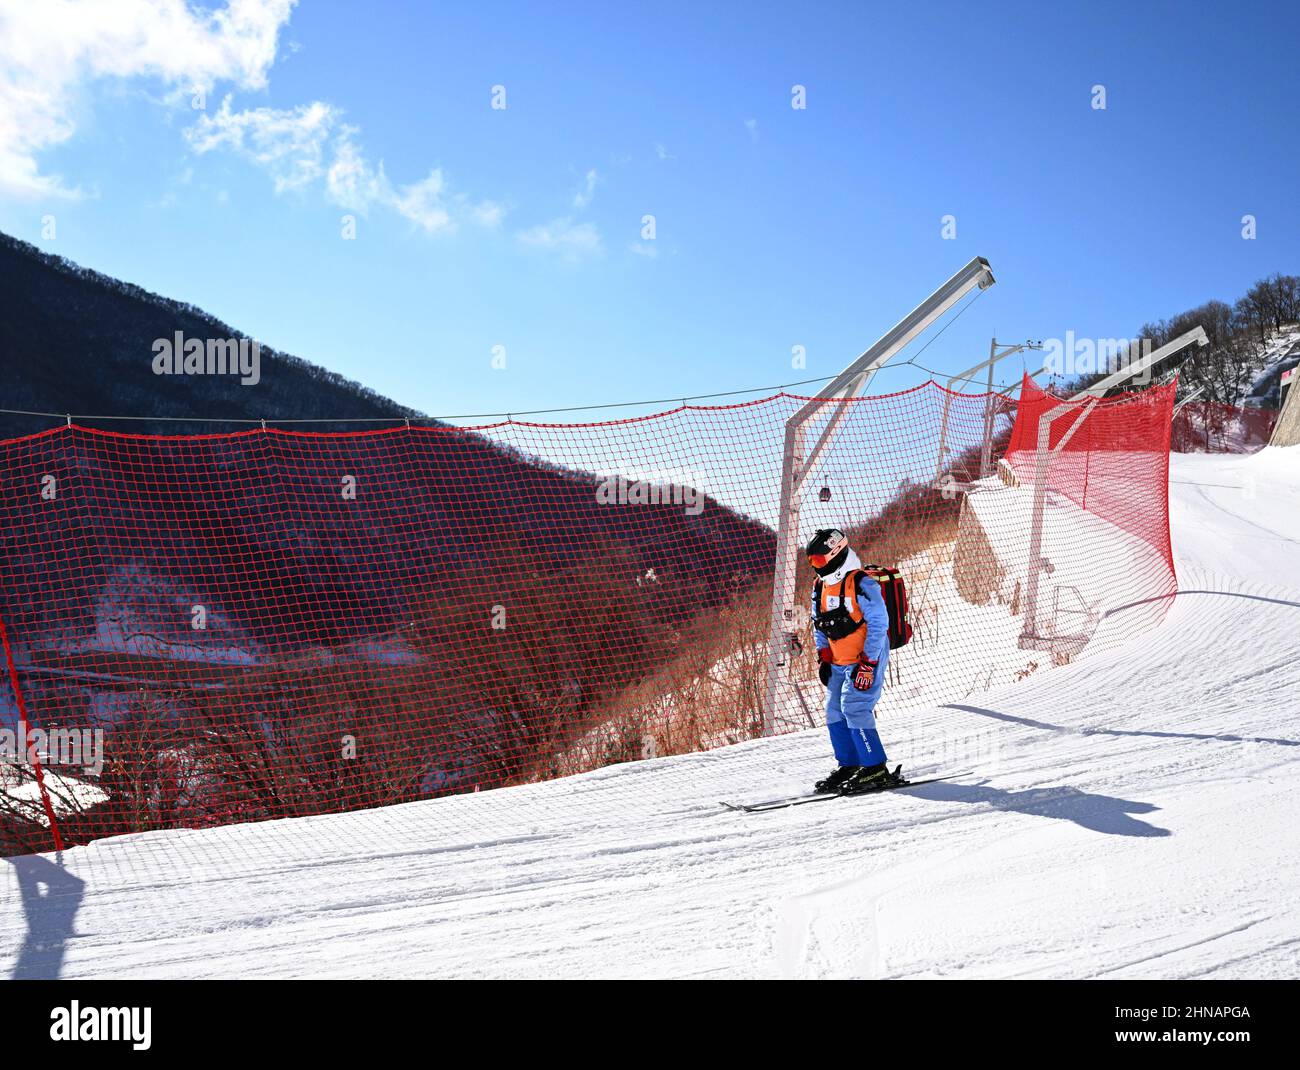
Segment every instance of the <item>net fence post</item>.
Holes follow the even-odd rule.
[[[1045,412],[1039,417],[1035,457],[1033,501],[1027,564],[1025,607],[1022,626],[1021,645],[1025,646],[1040,638],[1038,631],[1038,608],[1040,581],[1042,572],[1042,547],[1048,473],[1052,463],[1087,419],[1101,399],[1089,398],[1079,410],[1063,404],[1053,410]],[[1078,412],[1078,418],[1054,447],[1049,448],[1051,425],[1060,417],[1071,412]]]
[[[989,362],[987,372],[986,394],[979,475],[981,479],[988,475],[991,465],[992,444],[994,417],[994,404],[993,399],[997,342],[995,337],[991,342]]]
[[[989,358],[947,379],[941,416],[934,485],[937,489],[943,486],[944,465],[948,451],[947,441],[950,422],[951,396],[959,383],[973,382],[973,376],[980,371],[986,371],[986,393],[981,458],[980,479],[989,473],[992,462],[992,440],[996,407],[993,400],[995,366],[1003,359],[1026,350],[1042,349],[1042,343],[1027,342],[1013,345],[1005,345],[998,342],[996,336],[990,340]]]
[[[770,621],[768,664],[761,733],[766,737],[776,734],[776,717],[781,678],[788,673],[794,653],[793,641],[795,624],[795,588],[798,564],[798,523],[800,510],[799,479],[802,470],[806,433],[804,422],[795,415],[786,425],[783,453],[772,610]]]
[[[788,676],[797,644],[795,589],[798,570],[800,490],[818,455],[831,444],[854,393],[862,393],[878,369],[976,287],[983,291],[996,283],[987,259],[976,256],[838,375],[826,388],[824,395],[808,400],[787,422],[783,451],[767,667],[761,725],[763,736],[775,735],[779,719],[782,677]],[[812,450],[806,451],[807,423],[842,394],[846,395]]]
[[[1048,473],[1051,463],[1086,420],[1107,391],[1149,371],[1162,361],[1194,343],[1202,347],[1209,344],[1204,327],[1198,325],[1139,359],[1129,361],[1113,373],[1072,396],[1068,402],[1085,402],[1080,411],[1064,404],[1039,416],[1035,456],[1033,501],[1026,575],[1025,601],[1020,646],[1030,647],[1043,642],[1039,632],[1038,608],[1042,567],[1042,547]],[[1051,423],[1067,413],[1079,411],[1079,417],[1056,446],[1049,449]]]
[[[19,678],[7,629],[2,618],[0,621],[0,647],[3,651],[5,666],[13,691],[18,723],[24,740],[30,738],[30,726],[24,694]],[[48,822],[53,846],[56,852],[63,852],[64,846],[58,819],[44,775],[43,765],[38,756],[33,756],[32,766],[42,808]]]
[[[1108,390],[1125,383],[1149,371],[1162,361],[1194,343],[1201,347],[1207,346],[1209,341],[1204,328],[1198,325],[1181,335],[1137,360],[1129,361],[1112,374],[1073,395],[1069,400],[1076,401],[1089,397],[1101,398]]]

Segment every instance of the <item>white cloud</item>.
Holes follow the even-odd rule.
[[[469,210],[469,216],[476,223],[481,226],[492,228],[499,226],[505,213],[505,207],[497,202],[487,201],[481,201],[471,206]]]
[[[142,78],[160,82],[172,96],[210,89],[220,81],[253,91],[264,87],[276,54],[279,32],[288,19],[296,0],[231,0],[218,11],[197,10],[182,0],[0,0],[0,193],[13,195],[77,197],[81,193],[58,176],[41,173],[39,154],[68,141],[76,131],[75,115],[84,86],[93,80]]]
[[[367,212],[371,204],[383,199],[389,186],[382,162],[373,170],[353,140],[358,131],[353,126],[341,126],[326,177],[327,196],[333,203],[353,211]]]
[[[585,209],[593,199],[596,186],[600,180],[598,173],[595,169],[589,169],[584,178],[584,185],[575,194],[573,198],[573,206],[579,210]]]
[[[599,255],[603,250],[601,235],[593,222],[575,223],[572,217],[563,217],[519,232],[516,236],[519,243],[524,246],[558,252],[568,259],[578,259],[585,256]]]
[[[452,193],[442,168],[433,168],[425,178],[409,184],[395,185],[388,179],[382,160],[372,168],[354,141],[356,127],[343,126],[334,147],[334,155],[327,175],[326,190],[328,199],[342,207],[365,214],[374,206],[394,211],[428,233],[450,232],[463,222],[489,229],[499,226],[505,211],[504,206],[492,201],[472,201],[465,193]]]
[[[603,255],[603,239],[595,222],[578,222],[571,214],[516,232],[516,240],[523,247],[553,252],[570,261]],[[590,205],[594,197],[595,189],[602,179],[594,168],[588,170],[583,177],[583,185],[573,194],[572,203],[575,210],[582,211]]]
[[[324,159],[328,141],[338,122],[338,113],[328,105],[318,102],[287,110],[259,108],[237,112],[231,111],[231,97],[227,96],[214,116],[203,115],[185,134],[195,153],[203,154],[218,148],[227,148],[247,155],[271,174],[276,192],[303,188],[320,178],[324,170]]]
[[[655,147],[657,158],[661,161],[673,160],[677,157],[670,153],[662,143],[657,143]]]
[[[376,206],[392,210],[429,233],[453,230],[461,218],[485,227],[498,226],[505,209],[489,201],[473,203],[464,194],[451,194],[442,169],[432,169],[424,179],[396,187],[387,176],[382,161],[372,166],[357,142],[358,128],[343,122],[341,111],[320,101],[290,109],[255,108],[234,113],[228,96],[214,117],[203,116],[186,134],[193,151],[200,154],[223,148],[245,156],[269,172],[277,193],[301,190],[322,182],[327,200],[349,211],[365,214]]]
[[[751,141],[756,143],[759,139],[758,122],[756,118],[745,119],[744,124],[750,135]]]
[[[94,80],[141,79],[160,84],[168,101],[189,110],[191,97],[201,92],[205,99],[219,83],[251,92],[264,89],[295,0],[229,0],[217,10],[201,10],[189,0],[0,0],[0,195],[80,197],[80,189],[40,170],[39,156],[73,137],[84,91]],[[452,194],[440,168],[412,184],[396,186],[385,175],[382,161],[371,166],[358,144],[358,128],[344,123],[340,109],[320,101],[285,109],[261,107],[235,111],[229,92],[215,113],[203,112],[184,134],[191,149],[198,156],[222,149],[246,157],[270,174],[276,193],[306,190],[321,183],[330,202],[363,214],[376,205],[390,209],[429,233],[452,229],[461,218],[483,227],[498,227],[506,209],[490,201],[473,202],[463,194]]]
[[[628,246],[630,252],[652,259],[657,258],[658,254],[658,247],[651,242],[633,241]]]
[[[403,216],[430,232],[447,229],[453,225],[451,215],[444,198],[445,181],[440,169],[435,169],[423,180],[403,187],[393,195],[390,203]]]

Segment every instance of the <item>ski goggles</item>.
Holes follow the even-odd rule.
[[[835,533],[827,540],[829,544],[825,553],[808,554],[808,559],[811,566],[815,569],[822,569],[845,549],[849,542],[841,533]]]

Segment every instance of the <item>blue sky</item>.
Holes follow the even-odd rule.
[[[262,341],[333,369],[430,414],[492,412],[703,394],[834,374],[972,255],[988,256],[999,282],[920,358],[950,373],[982,359],[993,331],[1001,337],[1129,337],[1144,323],[1210,298],[1234,299],[1261,275],[1300,271],[1299,150],[1294,118],[1300,70],[1294,51],[1300,16],[1278,4],[1059,4],[489,4],[256,0],[187,6],[179,0],[103,0],[93,5],[0,1],[0,229],[88,266],[200,306]],[[875,389],[909,386],[925,376],[905,368],[881,373]],[[791,108],[792,86],[806,86],[806,109]],[[1257,238],[1242,240],[1244,215],[1257,217]],[[806,347],[807,369],[791,368],[794,345]],[[356,239],[341,237],[344,215],[356,217]],[[655,216],[655,239],[641,239],[643,216]],[[956,239],[942,237],[943,216],[956,217]],[[505,86],[505,109],[492,108],[493,86]],[[1105,86],[1106,109],[1093,108],[1093,86]],[[505,347],[505,369],[492,368],[494,346]]]

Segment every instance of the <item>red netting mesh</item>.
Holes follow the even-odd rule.
[[[1264,408],[1243,408],[1217,402],[1197,399],[1180,406],[1172,417],[1171,450],[1182,453],[1253,453],[1268,445],[1279,416],[1279,410]]]
[[[580,426],[509,422],[476,428],[411,428],[359,433],[252,432],[184,437],[129,435],[69,426],[0,444],[0,619],[12,657],[0,724],[9,734],[47,732],[31,749],[45,761],[0,765],[0,848],[12,854],[119,833],[333,812],[480,790],[737,742],[761,731],[784,423],[807,399],[783,395],[732,407],[687,406],[653,417]],[[1044,553],[1055,565],[1038,631],[1060,646],[1021,646],[1030,489],[994,474],[1009,436],[1017,443],[1027,414],[1057,403],[1028,394],[1013,435],[1014,405],[1001,395],[954,395],[931,383],[905,393],[848,400],[838,434],[806,484],[799,539],[828,524],[849,528],[863,558],[902,567],[911,591],[916,638],[891,660],[882,712],[938,703],[1018,679],[1112,631],[1145,626],[1117,607],[1165,593],[1170,580],[1165,489],[1169,396],[1157,391],[1105,404],[1053,466]],[[820,725],[820,694],[809,657],[800,661],[774,719],[782,732]],[[1080,596],[1080,606],[1058,604],[1066,586]]]
[[[1066,410],[1048,425],[1047,448],[1061,450],[1048,469],[1049,492],[1067,497],[1081,509],[1147,544],[1159,555],[1172,580],[1174,570],[1168,520],[1168,477],[1171,421],[1176,383],[1106,398],[1094,406],[1088,400],[1069,402],[1046,392],[1025,375],[1022,385],[1020,407],[1007,449],[1006,462],[1022,480],[1033,481],[1041,419],[1061,410]]]

